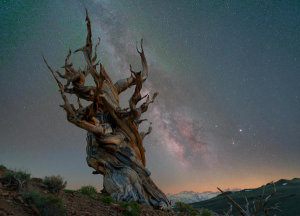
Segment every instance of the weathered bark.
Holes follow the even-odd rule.
[[[104,191],[110,195],[115,201],[126,201],[135,200],[141,203],[159,208],[164,208],[168,209],[170,204],[163,192],[154,184],[150,177],[150,173],[135,156],[131,148],[126,145],[122,146],[123,142],[118,148],[116,145],[108,144],[105,147],[97,141],[97,137],[92,133],[88,133],[87,140],[88,144],[87,149],[87,160],[88,164],[104,176],[104,184],[103,182]]]
[[[103,65],[97,62],[97,48],[100,42],[100,37],[97,44],[96,44],[93,57],[91,23],[86,10],[87,32],[86,45],[74,52],[82,51],[88,66],[83,70],[75,70],[69,62],[72,53],[70,49],[64,64],[65,75],[53,70],[44,58],[45,63],[55,79],[59,87],[64,104],[60,106],[66,111],[68,121],[87,131],[87,162],[89,166],[95,169],[94,174],[102,174],[104,177],[103,190],[117,201],[127,201],[134,200],[147,205],[162,209],[171,209],[170,203],[163,192],[154,184],[150,177],[150,173],[146,168],[145,150],[143,146],[143,140],[146,135],[150,134],[152,130],[151,123],[147,132],[139,132],[138,127],[145,119],[140,119],[142,113],[146,112],[150,104],[153,103],[158,93],[154,93],[151,100],[149,95],[142,96],[140,92],[143,84],[146,80],[148,76],[148,67],[143,48],[143,41],[141,41],[141,50],[137,49],[141,59],[142,67],[142,71],[136,73],[130,65],[131,76],[126,79],[121,79],[114,84],[105,70]],[[131,86],[135,86],[135,90],[129,101],[129,107],[124,109],[119,106],[119,94]],[[69,103],[66,93],[71,94],[75,94],[78,98],[78,108]],[[96,86],[85,86],[85,79],[90,73],[93,78]],[[79,99],[93,102],[89,106],[83,107]],[[147,99],[137,108],[137,103],[145,98]],[[58,77],[66,80],[66,85],[62,84]],[[98,73],[97,69],[98,65],[100,69]]]

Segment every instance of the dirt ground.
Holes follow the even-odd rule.
[[[120,205],[112,203],[108,204],[98,200],[95,200],[83,194],[79,193],[68,193],[63,191],[56,195],[55,196],[61,199],[63,205],[66,210],[68,216],[122,216],[124,209]],[[0,183],[0,212],[0,216],[10,216],[8,215],[20,216],[39,215],[39,212],[36,207],[29,204],[23,198],[18,192],[7,187]],[[141,205],[141,209],[140,216],[169,216],[174,214],[156,210],[155,210],[150,207]],[[24,191],[28,190],[32,190],[39,191],[41,195],[47,196],[51,194],[47,191],[39,187],[39,183],[42,179],[35,178],[27,185]],[[0,182],[4,174],[4,171],[0,171]]]

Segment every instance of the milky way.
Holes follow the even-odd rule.
[[[35,176],[60,174],[68,180],[68,187],[75,188],[85,184],[91,184],[101,189],[102,179],[98,176],[93,176],[85,161],[85,132],[67,122],[64,112],[58,106],[61,102],[57,87],[42,61],[41,54],[45,55],[52,68],[61,68],[69,48],[75,50],[84,44],[86,33],[84,7],[88,8],[92,22],[93,38],[101,37],[100,59],[114,81],[130,76],[129,63],[137,70],[141,67],[135,46],[143,37],[145,53],[150,67],[149,77],[143,89],[143,94],[159,92],[159,96],[145,116],[148,120],[141,128],[146,129],[152,121],[153,132],[144,140],[148,167],[155,181],[166,192],[215,190],[217,186],[228,188],[255,187],[275,179],[299,177],[300,149],[299,83],[300,59],[299,37],[300,3],[296,1],[238,1],[234,2],[188,1],[63,1],[54,0],[29,3],[22,1],[0,2],[0,48],[1,72],[0,86],[1,140],[0,163],[12,168],[28,169]],[[128,106],[128,99],[133,89],[120,97],[122,107]],[[75,65],[83,65],[83,56],[78,55],[71,57]]]

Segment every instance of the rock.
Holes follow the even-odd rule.
[[[24,204],[24,201],[21,195],[18,195],[14,197],[14,200],[19,203]]]
[[[1,210],[0,211],[0,216],[7,216],[6,212],[5,212]]]
[[[40,216],[41,215],[39,211],[35,205],[32,205],[31,208],[36,215]]]
[[[2,196],[6,197],[10,195],[9,194],[8,192],[4,192],[3,191]]]
[[[123,207],[117,204],[112,203],[111,205],[113,209],[116,209],[120,211],[124,211],[127,210]]]
[[[0,216],[7,216],[8,214],[8,213],[4,208],[0,207]]]

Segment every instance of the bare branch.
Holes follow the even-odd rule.
[[[145,55],[144,56],[143,43],[143,39],[141,39],[141,50],[140,52],[138,48],[137,47],[137,51],[140,55],[142,64],[142,71],[143,83],[148,77],[148,66]]]
[[[97,60],[97,49],[100,43],[100,39],[101,41],[100,37],[98,37],[98,41],[96,45],[95,44],[94,52],[94,56],[92,60],[92,64],[93,63]]]
[[[149,135],[152,131],[152,122],[150,122],[150,125],[147,132],[145,133],[146,132],[141,132],[140,135],[142,139],[142,141],[145,137],[145,136]]]
[[[45,63],[48,68],[52,74],[56,81],[59,87],[63,94],[64,90],[62,83],[58,80],[58,79],[55,74],[53,69],[49,66],[44,56],[42,56]]]
[[[130,72],[132,73],[130,77],[125,79],[122,79],[118,81],[114,84],[119,94],[124,91],[128,88],[132,86],[137,84],[137,83],[136,79],[132,76],[134,74],[135,76],[137,72],[136,72],[132,70],[132,66],[130,64]],[[143,38],[141,41],[141,50],[140,52],[137,46],[136,49],[139,54],[141,58],[142,68],[141,75],[141,79],[143,83],[148,77],[148,66],[146,58],[144,53],[143,46]]]
[[[82,51],[83,52],[87,62],[91,62],[92,50],[92,41],[91,36],[92,38],[91,26],[91,22],[88,15],[88,11],[89,10],[85,9],[86,11],[86,15],[87,29],[88,35],[87,33],[86,41],[86,45],[83,47],[76,50],[75,49],[75,53],[79,51]]]
[[[70,104],[68,99],[64,93],[64,88],[62,84],[58,79],[55,74],[53,70],[49,65],[44,57],[43,55],[43,57],[44,61],[48,68],[51,72],[57,83],[60,89],[61,95],[64,102],[64,104],[60,106],[66,111],[68,121],[69,121],[77,126],[90,132],[98,134],[102,134],[103,133],[103,129],[102,126],[99,125],[97,126],[83,119],[83,116],[77,115],[78,114],[78,110],[75,109],[73,104]]]
[[[248,200],[246,195],[244,195],[244,197],[246,202],[245,209],[246,207],[245,211],[247,215],[250,215],[249,204]]]
[[[260,195],[258,203],[256,209],[256,210],[254,214],[254,216],[258,216],[257,215],[261,207],[261,203],[264,195],[265,190],[265,186],[264,185],[263,190],[261,196]]]
[[[263,205],[262,207],[265,214],[265,216],[268,216],[269,214],[269,210],[273,208],[266,208],[266,206],[270,198],[271,198],[275,195],[276,191],[276,188],[274,182],[272,182],[274,191],[268,196],[264,199]]]
[[[227,216],[231,216],[232,210],[232,205],[230,203],[230,206],[227,212],[225,213],[224,211],[224,215]]]
[[[64,67],[66,70],[71,66],[73,65],[69,63],[70,55],[71,57],[71,50],[70,48],[67,56],[65,60],[65,64]],[[68,72],[70,71],[65,71]]]
[[[136,109],[136,105],[141,99],[141,94],[140,92],[142,88],[142,77],[141,72],[137,72],[133,71],[131,66],[130,64],[130,69],[131,73],[135,76],[136,84],[135,90],[132,96],[129,101],[129,106],[133,115],[132,114],[132,119],[137,119],[139,118],[141,114],[140,110]]]
[[[88,15],[88,11],[89,10],[85,9],[86,10],[86,14],[87,30],[88,32],[86,40],[86,48],[89,59],[90,61],[92,54],[92,38],[91,40],[92,36],[91,27],[91,23],[90,19]]]
[[[267,208],[268,213],[270,210],[280,211],[281,213],[282,211],[279,207],[279,203],[276,203],[275,206],[274,206]]]
[[[132,86],[135,85],[135,80],[133,76],[132,75],[128,78],[118,80],[115,84],[114,84],[119,94],[127,89]]]
[[[152,103],[153,103],[155,99],[158,95],[158,92],[155,92],[153,95],[151,101],[149,96],[148,94],[147,98],[146,102],[145,102],[141,105],[139,109],[140,109],[141,113],[143,113],[147,111],[148,110],[148,106]]]
[[[244,209],[239,206],[235,201],[226,194],[219,188],[217,186],[217,188],[222,194],[223,196],[224,194],[225,198],[227,198],[234,207],[239,211],[242,216],[247,216],[247,214]]]

